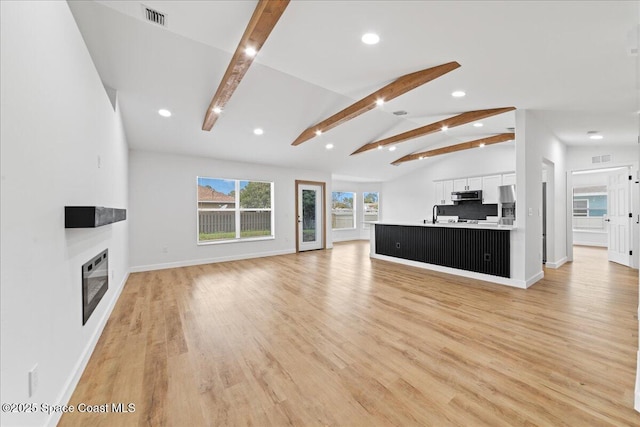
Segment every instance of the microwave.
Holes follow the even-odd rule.
[[[457,191],[451,193],[451,201],[465,201],[478,200],[482,200],[482,190],[474,190],[472,191]]]

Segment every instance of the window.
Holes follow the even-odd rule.
[[[364,223],[364,228],[366,229],[370,228],[369,221],[378,221],[379,217],[379,192],[363,192],[363,201]]]
[[[604,229],[604,218],[607,213],[607,189],[605,185],[599,186],[574,187],[573,192],[573,207],[574,229],[579,230],[592,230],[596,231]]]
[[[273,182],[268,182],[197,177],[198,243],[207,243],[248,239],[274,238],[273,225]]]
[[[332,229],[336,230],[339,229],[351,229],[355,228],[355,212],[354,205],[355,193],[351,192],[332,192]]]

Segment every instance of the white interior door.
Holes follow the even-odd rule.
[[[324,187],[322,185],[308,184],[298,184],[297,194],[298,204],[297,209],[298,243],[298,250],[301,251],[323,249],[324,245],[323,232],[324,228],[323,223],[324,202],[323,191]]]
[[[607,217],[605,220],[608,225],[608,260],[628,266],[631,260],[630,251],[630,200],[629,171],[627,167],[610,173],[608,177],[607,198]]]

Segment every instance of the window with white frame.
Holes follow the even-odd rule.
[[[363,225],[365,229],[371,228],[369,222],[374,221],[378,221],[379,217],[379,192],[363,192],[363,217],[364,223]]]
[[[607,214],[607,189],[606,185],[597,185],[595,186],[574,187],[573,192],[573,228],[576,230],[588,230],[599,231],[605,229],[605,225],[604,220]]]
[[[223,179],[219,178],[197,177],[197,209],[198,243],[208,243],[255,239],[274,238],[273,182]]]
[[[356,227],[355,214],[355,207],[354,202],[356,194],[353,192],[332,192],[332,230],[347,229],[352,229]]]

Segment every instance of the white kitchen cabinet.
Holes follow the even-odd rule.
[[[499,200],[499,191],[498,187],[502,184],[502,175],[491,175],[482,177],[483,203],[486,204],[497,204]]]
[[[461,179],[457,179],[453,180],[453,191],[465,191],[467,188],[467,181],[466,177]]]
[[[444,203],[442,203],[448,205],[452,205],[454,204],[452,200],[451,199],[451,194],[454,190],[453,188],[453,184],[454,184],[452,180],[447,180],[449,181],[444,181],[444,186],[443,190],[444,194],[443,200],[444,198]]]
[[[502,177],[502,185],[511,185],[516,184],[516,174],[514,173],[510,173],[506,174],[503,174]]]
[[[482,177],[473,177],[471,178],[462,178],[453,180],[453,191],[482,190]]]
[[[435,204],[444,205],[446,204],[449,205],[453,204],[451,197],[451,192],[453,191],[454,183],[451,179],[446,181],[435,181],[435,196],[436,194]]]
[[[483,177],[474,177],[472,178],[468,178],[467,181],[467,190],[482,190],[483,188]]]

